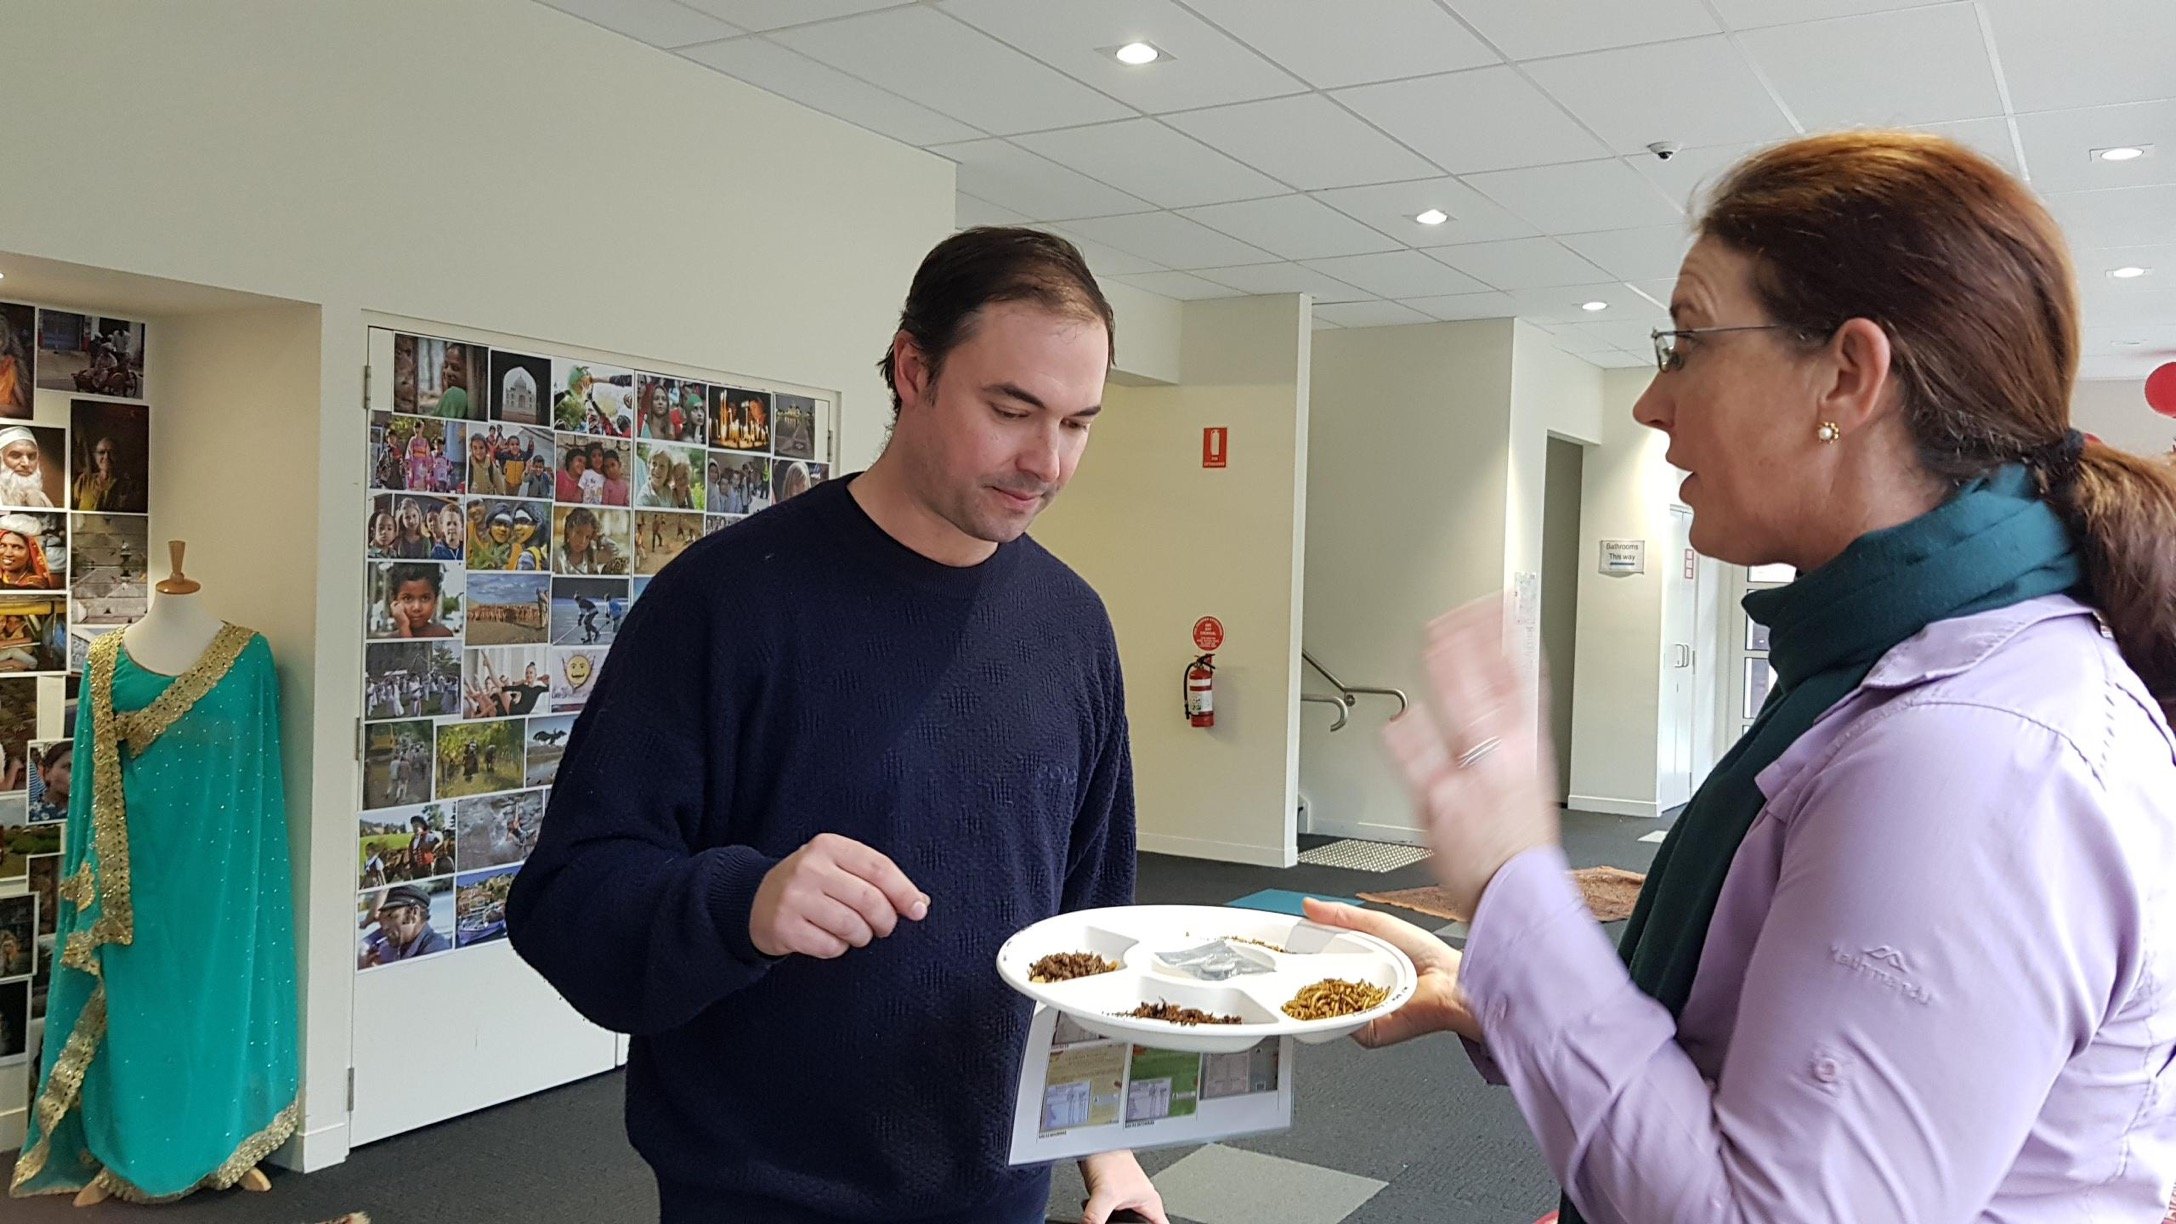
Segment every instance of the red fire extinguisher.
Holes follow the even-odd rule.
[[[1213,693],[1214,657],[1211,653],[1198,656],[1185,670],[1185,710],[1192,726],[1203,728],[1213,727],[1215,723]]]

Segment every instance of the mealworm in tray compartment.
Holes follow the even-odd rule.
[[[1174,1005],[1167,1002],[1160,1002],[1155,1004],[1145,1003],[1130,1012],[1119,1014],[1128,1018],[1150,1019],[1188,1026],[1205,1024],[1234,1025],[1242,1023],[1241,1017],[1216,1015],[1193,1008]]]
[[[1282,1009],[1291,1018],[1302,1020],[1322,1020],[1361,1013],[1381,1005],[1388,997],[1389,991],[1368,984],[1337,979],[1326,979],[1301,989]]]
[[[1069,952],[1045,956],[1031,966],[1029,972],[1030,981],[1036,984],[1049,984],[1116,971],[1121,966],[1092,952]]]

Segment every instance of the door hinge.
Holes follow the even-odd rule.
[[[365,724],[363,718],[356,718],[355,723],[354,758],[358,763],[364,759],[365,745]]]
[[[366,362],[363,371],[363,406],[367,419],[371,404],[372,366]]]
[[[355,1068],[351,1067],[347,1071],[346,1100],[347,1104],[347,1111],[352,1114],[355,1108],[356,1096],[356,1075]]]

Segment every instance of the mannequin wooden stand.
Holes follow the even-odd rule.
[[[147,668],[177,676],[189,670],[202,655],[223,625],[196,597],[202,586],[183,572],[185,541],[170,541],[171,574],[155,586],[159,596],[146,616],[122,631],[131,658]],[[260,1168],[252,1167],[236,1183],[245,1191],[261,1193],[271,1190],[270,1181]],[[111,1197],[104,1187],[96,1182],[80,1191],[73,1202],[76,1207],[91,1207]]]

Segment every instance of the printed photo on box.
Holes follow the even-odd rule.
[[[703,535],[703,516],[699,514],[642,510],[636,512],[635,531],[636,573],[655,575]]]
[[[38,898],[33,892],[0,898],[0,979],[29,978],[34,971],[35,937],[37,918]]]
[[[366,633],[369,640],[458,638],[464,623],[464,572],[460,566],[429,562],[375,561],[368,563],[366,577]]]
[[[458,935],[456,945],[463,948],[507,938],[506,899],[519,866],[506,866],[458,876],[456,882]]]
[[[549,499],[553,492],[554,435],[548,428],[492,422],[487,426],[475,426],[470,429],[467,451],[468,492],[473,495],[535,499]]]
[[[50,936],[57,932],[59,897],[58,891],[62,854],[56,853],[33,856],[28,862],[27,877],[29,891],[39,898],[37,935]]]
[[[35,1021],[44,1019],[53,965],[57,952],[57,935],[52,933],[38,935],[37,965],[31,982],[30,1019]],[[31,1051],[31,1056],[36,1059],[38,1051]]]
[[[774,499],[776,503],[783,503],[808,491],[815,484],[816,477],[812,469],[818,466],[806,462],[781,459],[774,465]]]
[[[561,359],[553,363],[556,396],[552,423],[557,430],[606,438],[629,439],[635,435],[635,374],[629,370]]]
[[[374,642],[365,647],[365,717],[372,720],[455,716],[461,712],[462,662],[460,645],[453,641],[421,642]]]
[[[467,528],[459,498],[414,493],[382,493],[371,497],[367,519],[366,555],[375,560],[456,561],[464,558]]]
[[[0,508],[57,509],[67,505],[66,471],[68,459],[65,430],[53,426],[11,425],[0,429]]]
[[[394,884],[384,889],[364,891],[358,899],[357,970],[370,970],[453,951],[451,933],[454,928],[454,879],[443,877],[421,882]]]
[[[466,641],[472,646],[543,644],[549,640],[550,590],[552,576],[542,573],[522,574],[470,572],[466,576]]]
[[[705,534],[713,534],[741,520],[746,516],[730,515],[705,515]]]
[[[471,345],[434,338],[400,335],[394,340],[394,411],[402,413],[481,422],[487,417],[488,397],[481,388],[488,375],[488,351],[483,345]]]
[[[27,1060],[31,981],[25,980],[0,982],[0,1065],[17,1065]]]
[[[457,798],[519,788],[524,777],[523,744],[525,721],[517,717],[491,721],[440,724],[436,729],[437,798]]]
[[[69,669],[69,651],[67,597],[59,594],[0,594],[0,674],[66,674]],[[0,527],[0,551],[5,549],[6,530]]]
[[[433,803],[404,808],[361,813],[358,819],[358,887],[363,890],[381,889],[389,885],[452,875],[457,866],[454,805],[447,803]]]
[[[471,428],[467,422],[397,415],[383,412],[372,414],[371,437],[372,489],[458,495],[466,490],[465,449]]]
[[[434,724],[426,719],[408,721],[371,723],[365,726],[364,783],[363,809],[372,810],[400,807],[427,802],[434,797],[432,767],[434,748]]]
[[[689,419],[682,405],[680,381],[657,375],[643,374],[637,377],[636,395],[639,412],[637,437],[648,440],[678,442],[690,440]]]
[[[494,350],[490,354],[492,378],[492,420],[513,425],[545,425],[550,423],[547,416],[551,390],[551,362],[544,357]]]
[[[69,563],[74,620],[78,625],[121,626],[140,618],[148,611],[148,517],[135,515],[77,514],[71,516]]]
[[[527,772],[526,785],[533,787],[549,787],[555,784],[557,771],[577,716],[571,714],[534,717],[528,721],[526,751]]]
[[[774,428],[775,453],[782,458],[816,460],[816,401],[808,397],[781,393],[776,396],[776,418]]]
[[[140,514],[147,511],[149,412],[145,406],[74,399],[71,410],[71,452],[70,509]]]
[[[0,514],[0,591],[65,591],[67,587],[66,515],[62,512],[16,510]]]
[[[680,384],[679,408],[683,419],[681,435],[677,440],[700,448],[708,445],[712,432],[710,421],[712,390],[707,384],[684,379]]]
[[[580,711],[588,700],[604,662],[608,648],[603,646],[554,648],[555,679],[551,693],[551,710],[557,713],[571,713]]]
[[[551,502],[470,499],[466,504],[467,534],[467,566],[471,571],[550,572]]]
[[[465,656],[464,693],[461,716],[468,719],[520,717],[545,711],[545,702],[551,690],[550,675],[551,661],[548,647],[524,645],[468,649]]]
[[[770,451],[772,402],[771,396],[765,392],[718,386],[713,392],[712,429],[710,445],[722,449],[766,452]]]
[[[25,796],[19,792],[0,797],[0,881],[25,879],[30,862],[41,856],[57,854],[61,852],[64,825],[52,823],[30,824],[26,822]]]
[[[475,797],[459,801],[457,815],[460,840],[459,871],[466,872],[522,862],[532,853],[545,815],[546,791],[527,790],[514,793]]]
[[[27,746],[26,775],[27,821],[31,823],[55,823],[65,821],[68,816],[73,760],[73,741],[63,740],[33,741]]]
[[[744,516],[766,509],[773,503],[772,460],[765,456],[726,452],[711,455],[720,473],[714,482],[716,491],[711,497],[707,508],[711,513]]]
[[[697,479],[704,470],[704,453],[700,448],[662,443],[638,443],[638,475],[640,483],[634,500],[638,508],[701,511],[704,507],[703,490]]]
[[[629,604],[628,580],[618,578],[556,577],[553,584],[552,621],[552,644],[562,646],[584,646],[607,645],[613,641]]]
[[[37,358],[37,384],[40,388],[128,399],[142,399],[146,332],[144,323],[41,309],[39,313],[39,352]]]
[[[555,574],[579,576],[625,575],[632,566],[633,512],[619,508],[562,505],[554,507],[554,535],[558,542],[553,564]]]
[[[0,302],[0,419],[27,419],[33,415],[36,357],[36,309],[31,305]]]

